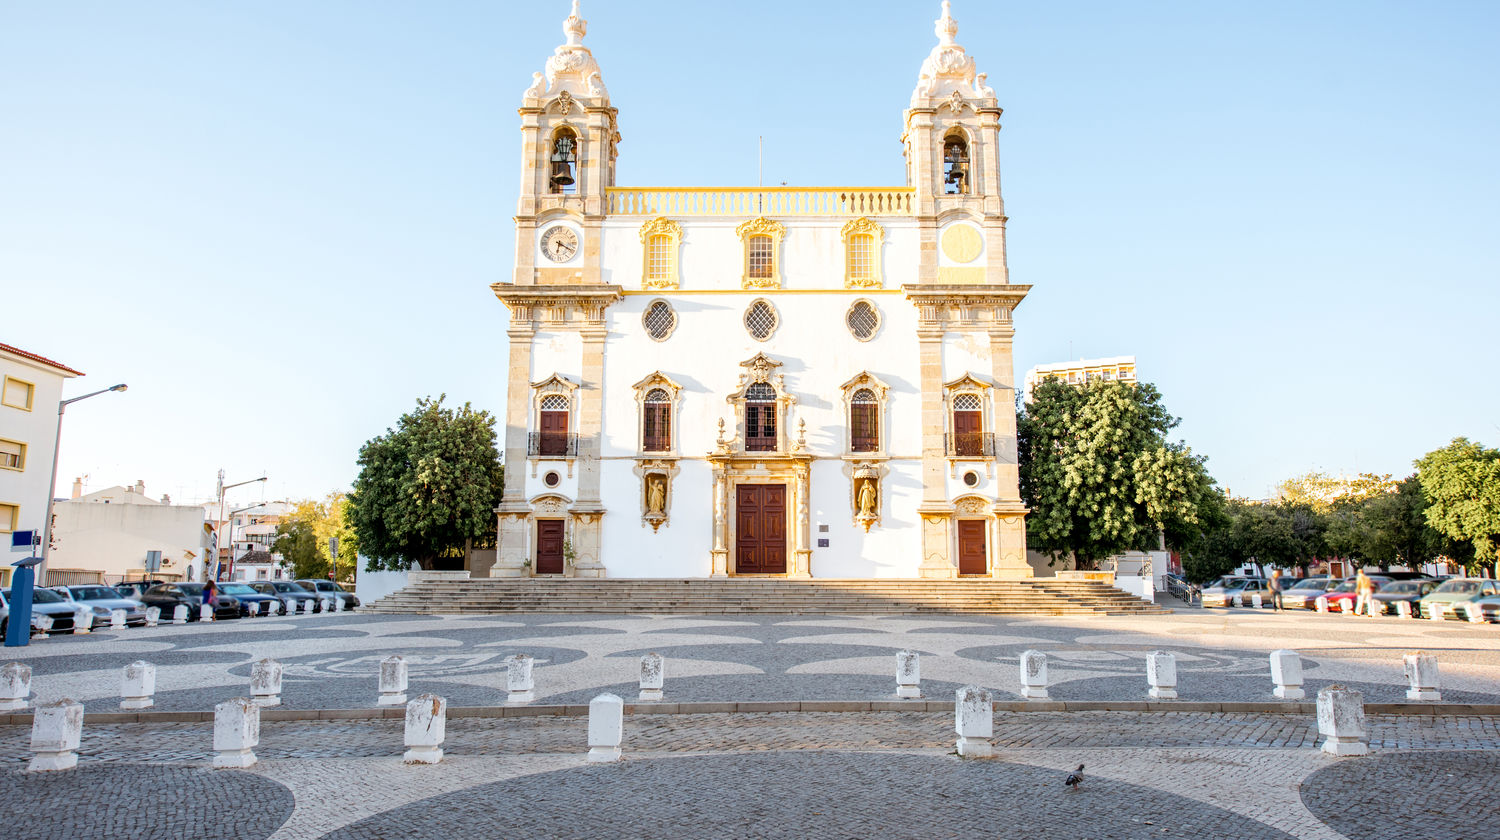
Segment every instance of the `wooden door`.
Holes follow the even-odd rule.
[[[786,568],[786,486],[782,484],[760,485],[742,484],[737,486],[736,544],[735,571],[740,574],[785,574]]]
[[[959,575],[987,575],[986,546],[986,522],[982,520],[958,520]]]
[[[562,520],[536,520],[537,534],[535,566],[535,574],[562,574],[564,570],[564,524]]]
[[[541,435],[538,454],[542,456],[567,456],[568,424],[569,411],[563,410],[543,410],[540,414],[540,431]]]
[[[965,410],[954,410],[953,415],[955,443],[953,454],[960,456],[978,456],[983,454],[982,425],[982,415],[981,411]]]

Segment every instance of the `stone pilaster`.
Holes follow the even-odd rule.
[[[947,499],[945,434],[947,427],[942,390],[942,329],[925,325],[918,328],[919,352],[919,384],[921,396],[923,495],[918,511],[922,519],[922,557],[918,575],[924,578],[942,578],[955,577],[957,573],[950,556],[949,522],[952,508]]]
[[[810,536],[811,532],[810,509],[810,463],[798,464],[796,471],[796,547],[792,563],[787,573],[788,578],[811,578],[810,562],[811,554]]]
[[[530,508],[524,496],[530,404],[529,379],[535,330],[532,324],[529,307],[512,310],[512,322],[508,335],[510,345],[505,424],[503,439],[504,484],[501,503],[497,510],[497,545],[496,560],[489,572],[490,577],[516,577],[525,575],[525,562],[529,555],[528,527]]]
[[[724,469],[720,466],[714,469],[714,484],[712,536],[713,548],[711,554],[711,566],[710,577],[721,578],[728,576],[727,569],[728,562],[727,535],[728,526],[727,509],[728,480]]]
[[[575,516],[574,574],[579,577],[606,577],[600,541],[600,521],[605,511],[601,501],[600,449],[602,434],[602,396],[605,340],[608,332],[603,320],[604,308],[586,309],[590,323],[581,329],[582,347],[582,381],[579,389],[578,468],[578,498],[571,508]]]

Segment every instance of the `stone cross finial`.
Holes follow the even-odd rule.
[[[958,28],[956,22],[951,15],[951,5],[950,0],[943,0],[941,7],[942,11],[941,16],[935,23],[935,33],[942,45],[951,45],[955,43],[956,35]]]

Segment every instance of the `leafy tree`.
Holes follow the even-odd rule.
[[[280,554],[290,566],[294,578],[317,578],[326,577],[329,566],[326,557],[319,549],[318,529],[320,520],[325,517],[318,502],[310,500],[297,502],[293,509],[278,526],[277,535],[272,547],[273,551]]]
[[[1335,506],[1330,518],[1329,544],[1334,553],[1387,569],[1395,563],[1415,569],[1436,557],[1442,550],[1443,537],[1428,524],[1426,517],[1427,501],[1418,477],[1413,475],[1396,484],[1390,491],[1355,501],[1342,501]]]
[[[1203,497],[1198,508],[1198,527],[1176,532],[1170,524],[1167,530],[1169,544],[1178,547],[1184,576],[1194,584],[1202,584],[1231,572],[1245,560],[1240,545],[1234,538],[1235,519],[1231,512],[1232,502],[1216,488],[1213,492]]]
[[[1353,477],[1335,477],[1319,472],[1311,472],[1279,483],[1277,490],[1277,499],[1281,503],[1312,510],[1316,513],[1326,513],[1341,502],[1357,502],[1394,491],[1396,484],[1389,475],[1362,473]]]
[[[1500,450],[1486,448],[1463,437],[1457,437],[1447,446],[1428,453],[1416,462],[1421,488],[1429,503],[1425,514],[1427,522],[1438,532],[1452,540],[1472,544],[1474,558],[1467,565],[1472,572],[1477,572],[1483,564],[1494,563],[1500,576]]]
[[[1164,531],[1185,545],[1203,534],[1199,511],[1217,491],[1200,458],[1181,443],[1168,441],[1166,434],[1180,422],[1166,411],[1158,391],[1153,385],[1095,381],[1078,387],[1050,380],[1035,388],[1031,404],[1023,405],[1019,419],[1020,477],[1022,495],[1032,510],[1027,520],[1028,544],[1056,559],[1070,554],[1081,568],[1091,568],[1101,559],[1128,551],[1153,549]]]
[[[361,469],[349,498],[348,520],[352,525],[360,551],[370,558],[369,569],[401,570],[416,562],[424,569],[431,569],[444,558],[460,557],[469,542],[491,537],[495,527],[494,511],[503,490],[503,472],[496,446],[495,419],[487,412],[473,410],[468,403],[457,409],[443,407],[444,395],[435,400],[418,398],[416,410],[401,417],[396,428],[363,444],[357,461]]]

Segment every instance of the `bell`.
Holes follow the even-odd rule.
[[[566,161],[558,160],[553,162],[552,167],[552,173],[550,179],[551,183],[558,186],[565,186],[572,185],[575,181],[569,165]]]

